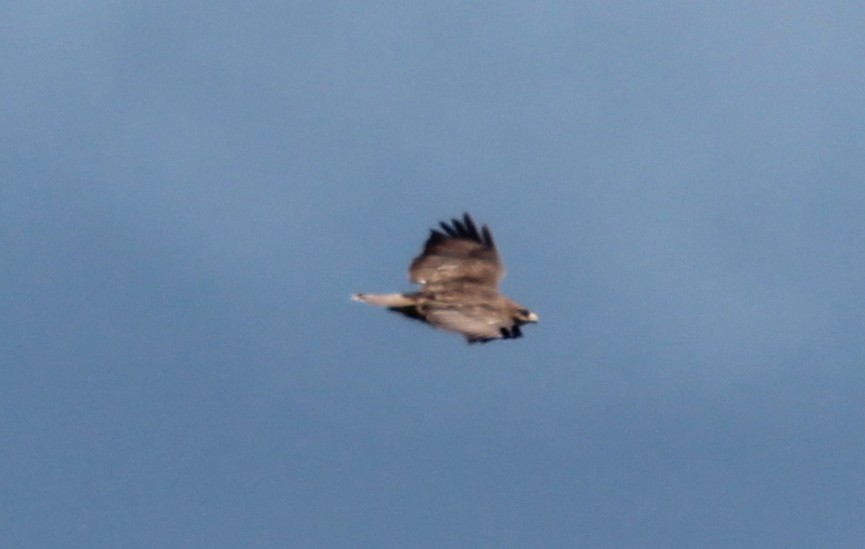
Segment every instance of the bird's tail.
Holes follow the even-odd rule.
[[[357,293],[351,296],[351,300],[367,303],[376,306],[392,308],[398,308],[411,306],[415,304],[415,300],[403,294],[398,293],[384,294]]]

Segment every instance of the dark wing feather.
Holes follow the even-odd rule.
[[[424,246],[422,253],[412,261],[409,270],[409,277],[412,282],[428,285],[437,285],[458,282],[471,282],[495,288],[504,275],[504,268],[501,262],[489,229],[486,225],[479,231],[470,216],[466,213],[462,219],[452,219],[450,224],[440,223],[442,232],[433,228]]]
[[[448,236],[456,238],[458,235],[457,231],[449,226],[449,225],[443,222],[439,223],[442,229]],[[438,231],[434,231],[432,232],[436,232]]]

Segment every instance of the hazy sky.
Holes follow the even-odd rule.
[[[790,3],[570,2],[12,2],[0,6],[0,372],[0,538],[7,547],[115,548],[120,547],[865,547],[865,32],[865,9],[857,2]],[[542,317],[521,339],[469,347],[459,338],[350,301],[351,292],[408,290],[405,269],[433,224],[466,211],[491,226],[509,270],[502,289]]]

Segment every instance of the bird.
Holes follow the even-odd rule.
[[[486,343],[494,340],[515,339],[523,336],[521,326],[538,322],[538,315],[498,292],[498,285],[506,273],[488,225],[484,225],[479,229],[469,214],[465,212],[461,218],[452,218],[450,223],[440,222],[438,228],[432,228],[420,254],[411,261],[408,272],[410,282],[421,285],[416,292],[379,294],[357,293],[350,296],[353,300],[384,308],[430,325],[435,328],[461,334],[469,344]]]

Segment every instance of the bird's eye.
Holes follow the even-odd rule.
[[[525,309],[519,309],[518,312],[519,315],[523,317],[527,317],[528,316],[531,314],[529,310]]]

